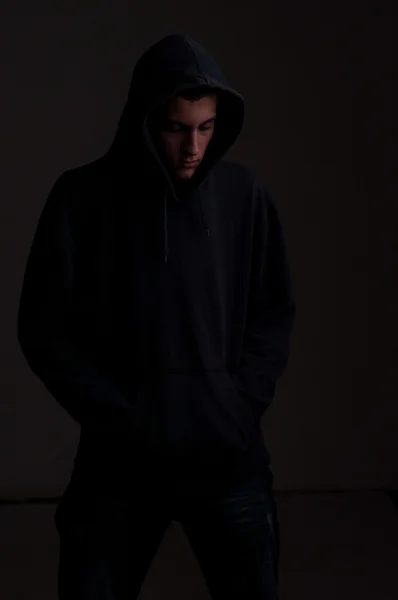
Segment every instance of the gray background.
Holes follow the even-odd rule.
[[[246,119],[243,132],[229,157],[255,169],[266,184],[279,209],[288,246],[298,310],[289,366],[280,382],[273,405],[263,418],[263,432],[271,454],[276,490],[348,490],[398,487],[397,382],[397,249],[398,209],[392,174],[392,55],[391,2],[293,0],[260,2],[204,1],[200,3],[126,2],[120,0],[88,2],[40,0],[34,3],[2,2],[0,23],[1,73],[1,168],[0,239],[1,246],[0,343],[1,360],[0,391],[0,498],[59,496],[68,482],[80,430],[30,371],[16,340],[16,320],[23,273],[39,216],[52,184],[62,171],[94,160],[109,148],[124,104],[134,64],[147,47],[168,33],[183,32],[199,40],[212,52],[232,84],[246,97]]]

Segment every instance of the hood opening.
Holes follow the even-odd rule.
[[[188,36],[175,34],[164,38],[146,50],[135,66],[130,84],[128,97],[121,115],[113,142],[107,154],[109,158],[113,158],[121,164],[132,161],[139,162],[140,171],[152,176],[164,172],[149,134],[147,126],[148,119],[153,110],[181,91],[204,86],[219,93],[219,100],[215,135],[197,172],[201,173],[200,180],[212,166],[223,157],[237,139],[242,129],[244,118],[244,98],[229,85],[216,62],[203,46]],[[199,184],[199,177],[194,178]]]
[[[204,158],[187,185],[180,189],[198,189],[210,171],[232,146],[240,134],[244,119],[244,98],[230,86],[214,59],[203,46],[188,36],[175,34],[164,38],[152,46],[141,56],[134,69],[129,89],[128,97],[121,115],[113,142],[107,154],[115,168],[126,174],[127,179],[132,172],[134,177],[145,177],[148,181],[148,185],[160,179],[164,190],[165,214],[165,259],[167,263],[167,197],[169,191],[175,200],[179,200],[178,187],[173,182],[157,151],[148,127],[149,120],[154,110],[182,91],[198,87],[205,87],[218,93],[217,115],[214,134],[207,148]],[[201,204],[203,226],[207,236],[211,234],[207,222],[202,197]]]

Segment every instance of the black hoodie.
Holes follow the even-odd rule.
[[[127,483],[140,473],[195,480],[236,481],[269,464],[269,456],[261,433],[260,418],[273,399],[276,383],[286,368],[295,309],[283,235],[277,210],[262,184],[251,170],[222,158],[241,132],[244,112],[244,99],[228,85],[217,65],[201,45],[186,36],[172,35],[161,40],[144,54],[135,67],[128,97],[112,146],[103,158],[62,173],[54,184],[39,220],[25,271],[18,318],[18,340],[31,369],[72,418],[82,426],[74,472],[97,489],[118,472]],[[147,124],[151,111],[179,91],[202,84],[219,92],[216,129],[204,160],[188,185],[175,188],[156,152]]]

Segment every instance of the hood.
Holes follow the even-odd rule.
[[[185,187],[197,189],[215,165],[225,154],[235,142],[242,129],[244,117],[244,98],[228,84],[215,60],[200,43],[185,35],[175,34],[164,38],[152,46],[141,56],[134,69],[127,99],[118,124],[116,135],[106,156],[120,168],[127,168],[132,164],[139,167],[139,172],[154,180],[162,182],[164,191],[165,217],[165,261],[167,262],[168,249],[167,240],[167,200],[168,192],[178,202],[181,198],[156,150],[147,125],[152,111],[181,91],[199,86],[205,86],[218,92],[217,119],[213,137],[206,151],[204,159]],[[206,224],[203,200],[200,195],[204,229],[207,236],[211,233]]]

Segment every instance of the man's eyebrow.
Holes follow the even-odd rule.
[[[167,120],[171,123],[179,126],[185,128],[189,127],[189,125],[169,117]],[[212,117],[201,123],[199,126],[202,126],[210,123],[216,120],[216,116],[212,116]]]
[[[216,115],[215,115],[211,117],[207,120],[200,124],[203,125],[204,125],[216,120]]]

